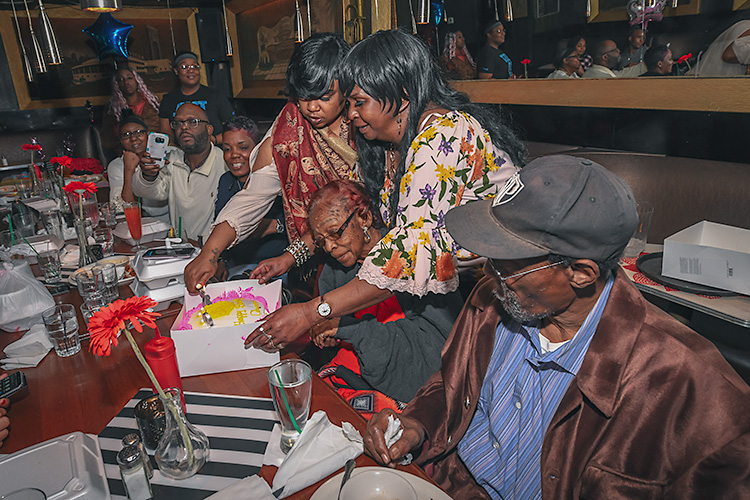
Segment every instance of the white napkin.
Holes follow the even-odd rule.
[[[61,266],[65,268],[78,268],[79,254],[79,248],[77,245],[67,244],[63,249],[60,254]]]
[[[272,487],[273,492],[283,489],[278,498],[284,498],[297,492],[329,475],[344,466],[347,460],[356,458],[363,453],[362,438],[353,425],[344,421],[341,428],[331,423],[324,411],[318,411],[309,419],[297,441],[289,452],[276,473]]]
[[[53,346],[47,335],[45,326],[37,324],[31,327],[22,338],[6,346],[4,350],[6,357],[0,361],[2,368],[6,370],[32,367],[36,367],[39,363],[53,347]]]
[[[205,500],[233,500],[237,499],[260,500],[276,500],[272,493],[271,489],[264,479],[256,475],[249,476],[210,496]]]

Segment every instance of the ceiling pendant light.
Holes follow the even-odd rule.
[[[14,19],[17,31],[18,39],[21,49],[24,66],[25,74],[26,78],[29,83],[33,82],[34,76],[31,65],[28,58],[25,48],[18,20],[17,12],[15,8],[15,0],[11,0],[11,4],[12,6]]]
[[[40,34],[43,48],[49,65],[58,65],[62,63],[63,59],[61,55],[56,37],[50,20],[43,5],[42,0],[38,0],[40,11],[39,16],[40,28],[41,32]]]
[[[430,0],[418,0],[417,18],[416,20],[417,24],[429,24],[430,20],[429,18],[430,6]]]
[[[114,12],[122,9],[122,5],[121,0],[81,0],[81,10],[84,10],[92,12],[101,13]]]
[[[233,56],[233,48],[231,38],[228,27],[228,23],[227,18],[225,2],[226,1],[222,0],[222,4],[224,19],[225,28],[226,44],[226,56]]]
[[[33,47],[34,47],[34,56],[35,68],[38,73],[47,73],[47,68],[40,45],[36,36],[33,26],[31,17],[28,8],[27,0],[24,0],[24,5],[26,12],[29,25],[29,29]]]
[[[506,4],[505,21],[510,22],[514,20],[513,11],[512,7],[511,0],[506,0]]]

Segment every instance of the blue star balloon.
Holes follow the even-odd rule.
[[[98,57],[100,61],[110,57],[114,58],[117,57],[128,58],[127,45],[127,38],[134,25],[123,23],[114,18],[110,13],[101,13],[93,25],[85,28],[83,32],[91,36],[96,46]]]
[[[444,4],[443,0],[432,0],[431,3],[432,7],[433,19],[435,25],[438,26],[444,19],[445,15]]]

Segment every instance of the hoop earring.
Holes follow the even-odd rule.
[[[367,226],[363,228],[365,242],[369,242],[371,240],[371,236],[369,234],[369,226]]]

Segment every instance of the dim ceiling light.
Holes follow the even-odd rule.
[[[93,12],[101,13],[112,12],[118,11],[122,9],[122,5],[121,0],[81,0],[81,9]]]

